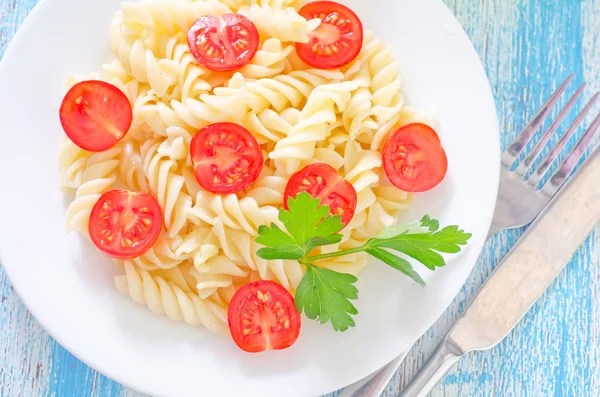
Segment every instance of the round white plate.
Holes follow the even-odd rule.
[[[0,66],[0,171],[1,179],[0,213],[0,260],[15,288],[31,312],[57,341],[90,366],[126,385],[156,396],[316,396],[341,388],[377,370],[405,350],[441,315],[463,285],[479,254],[489,226],[495,203],[499,173],[499,135],[494,103],[486,76],[472,45],[453,15],[440,0],[351,0],[346,2],[359,13],[365,26],[394,47],[401,67],[406,95],[416,107],[436,107],[441,138],[449,156],[449,174],[443,184],[430,193],[419,195],[415,209],[405,217],[410,220],[427,213],[447,224],[457,224],[474,234],[467,250],[451,259],[447,267],[434,273],[418,266],[429,286],[423,289],[397,272],[377,262],[368,268],[359,281],[357,328],[337,334],[329,326],[305,320],[299,341],[286,351],[252,355],[241,352],[227,337],[216,337],[202,329],[174,323],[119,295],[113,287],[111,262],[74,234],[65,234],[65,201],[58,187],[57,152],[62,135],[57,111],[64,92],[65,75],[71,71],[86,75],[108,60],[108,28],[112,13],[118,9],[121,0],[45,0],[37,6],[13,40]]]

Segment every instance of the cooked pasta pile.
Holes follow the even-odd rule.
[[[360,245],[383,229],[394,224],[399,213],[408,206],[412,197],[387,183],[382,167],[382,146],[392,129],[416,121],[428,121],[404,105],[396,63],[390,48],[366,31],[362,51],[356,60],[340,70],[312,70],[297,57],[293,43],[308,41],[307,33],[319,26],[319,20],[308,21],[297,13],[303,0],[143,0],[138,3],[125,2],[114,17],[109,36],[116,58],[94,77],[109,82],[123,91],[133,106],[134,121],[130,133],[112,149],[99,153],[86,152],[66,138],[60,150],[61,187],[75,198],[67,210],[68,226],[87,236],[90,212],[101,194],[114,187],[149,192],[157,198],[164,215],[164,232],[151,250],[135,260],[119,261],[124,273],[116,278],[117,290],[157,313],[166,314],[170,319],[203,326],[214,332],[227,331],[227,306],[237,288],[251,281],[262,279],[275,280],[293,292],[306,270],[297,262],[289,260],[265,260],[255,255],[260,245],[254,241],[259,226],[276,222],[287,181],[292,174],[309,164],[319,162],[331,165],[354,186],[359,198],[354,219],[343,231],[344,241],[326,250],[346,249]],[[256,138],[266,161],[259,179],[248,189],[238,194],[222,196],[202,190],[195,177],[189,154],[189,142],[198,130],[212,123],[225,121],[244,125]],[[251,63],[233,72],[211,72],[197,63],[186,41],[186,34],[191,24],[201,16],[236,12],[246,16],[257,26],[262,42]],[[321,264],[339,272],[358,274],[367,263],[367,255],[362,253]],[[69,86],[82,79],[71,75]]]

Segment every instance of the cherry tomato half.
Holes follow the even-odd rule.
[[[448,160],[437,133],[430,127],[424,124],[415,123],[404,126],[392,134],[387,141],[383,150],[383,160],[384,168],[389,180],[398,188],[408,192],[422,192],[430,190],[439,184],[445,177],[448,166]]]
[[[321,205],[326,205],[330,206],[330,211],[332,215],[340,215],[342,221],[346,226],[352,219],[356,210],[357,200],[357,194],[352,184],[340,176],[334,168],[326,164],[320,163],[314,163],[304,168],[293,175],[288,182],[284,194],[284,205],[287,210],[289,197],[294,198],[301,192],[306,191],[313,197],[321,199]]]
[[[301,323],[301,317],[296,309],[292,295],[282,286],[272,281],[258,281],[244,286],[238,290],[231,300],[228,311],[228,321],[231,334],[236,344],[244,351],[254,353],[269,350],[280,350],[288,348],[295,343],[299,335]]]
[[[322,69],[332,69],[344,66],[351,62],[357,57],[361,50],[363,42],[363,29],[361,21],[355,13],[344,5],[331,1],[316,1],[306,4],[298,13],[309,21],[316,18],[321,19],[321,24],[317,29],[309,33],[309,43],[296,43],[297,53],[302,60],[311,66]]]
[[[84,150],[95,152],[105,151],[116,145],[128,132],[132,124],[133,116],[131,104],[123,92],[113,85],[102,81],[91,80],[80,82],[72,87],[65,96],[60,108],[60,119],[63,129],[72,142]]]
[[[193,138],[190,145],[191,158],[194,166],[196,178],[202,188],[210,192],[218,194],[229,194],[238,192],[247,188],[256,181],[263,167],[264,159],[258,143],[252,134],[245,127],[232,123],[218,123],[206,127],[199,131]]]
[[[259,44],[259,33],[253,22],[244,15],[230,13],[220,16],[205,16],[200,18],[193,24],[188,33],[188,44],[193,55],[200,64],[213,71],[231,71],[242,67],[250,62],[257,51]]]
[[[148,251],[157,240],[162,230],[163,215],[158,202],[153,196],[147,193],[129,191],[122,189],[113,189],[103,194],[93,208],[90,216],[89,227],[89,233],[93,243],[103,252],[114,258],[121,259],[132,259],[138,257]]]

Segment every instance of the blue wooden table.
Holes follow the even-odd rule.
[[[600,396],[600,256],[599,229],[586,241],[566,271],[508,338],[492,351],[474,354],[463,360],[433,392],[433,396],[557,396],[590,397]],[[525,122],[550,94],[553,88],[569,73],[576,73],[578,82],[588,81],[587,97],[600,89],[600,0],[445,0],[467,30],[484,63],[495,95],[502,132],[502,145],[506,145]],[[49,336],[32,317],[16,295],[0,266],[0,396],[57,396],[141,396],[96,372],[68,353]],[[523,231],[502,233],[485,247],[482,257],[470,279],[450,308],[414,348],[386,393],[386,397],[394,396],[421,366],[476,291]],[[0,57],[18,28],[38,0],[0,0]]]

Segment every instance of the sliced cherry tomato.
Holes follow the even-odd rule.
[[[334,69],[348,64],[356,58],[361,50],[363,42],[363,29],[361,21],[355,13],[344,5],[331,1],[316,1],[306,4],[298,13],[309,21],[316,18],[321,19],[321,24],[317,29],[309,33],[309,43],[296,43],[297,53],[302,60],[311,66],[322,69]]]
[[[202,188],[210,192],[218,194],[229,194],[238,192],[247,188],[256,181],[263,167],[264,159],[258,143],[252,134],[245,127],[232,123],[218,123],[206,127],[199,131],[193,138],[190,145],[191,158],[195,169],[196,178]]]
[[[199,18],[192,26],[188,33],[188,44],[193,55],[200,64],[213,71],[231,71],[242,67],[250,62],[258,50],[259,42],[259,33],[253,22],[244,15],[230,13],[220,16],[207,16]]]
[[[437,133],[430,127],[423,124],[415,123],[404,126],[392,134],[387,141],[383,150],[383,160],[384,168],[389,180],[398,188],[408,192],[422,192],[430,190],[439,184],[445,177],[448,166],[448,160]]]
[[[121,259],[132,259],[138,257],[148,251],[157,240],[162,230],[163,216],[158,202],[151,194],[140,192],[133,192],[122,189],[113,189],[103,194],[93,208],[90,216],[89,227],[89,233],[93,243],[103,252],[114,258]]]
[[[106,82],[92,80],[81,82],[73,86],[66,94],[60,108],[60,119],[63,129],[72,142],[84,150],[95,152],[105,151],[116,145],[128,132],[132,124],[133,116],[131,104],[125,94],[116,87]]]
[[[326,205],[330,206],[330,211],[332,215],[340,215],[342,222],[346,225],[351,221],[355,213],[357,202],[357,194],[351,183],[341,177],[334,168],[326,164],[320,163],[314,163],[304,168],[293,175],[288,182],[284,194],[284,205],[287,210],[289,198],[295,198],[300,192],[307,191],[312,197],[321,199],[321,205]]]
[[[292,295],[282,286],[272,281],[258,281],[246,285],[239,289],[231,300],[228,311],[228,321],[231,334],[236,344],[244,351],[254,353],[269,350],[280,350],[288,348],[295,343],[299,335],[301,323],[301,317],[296,309]]]

